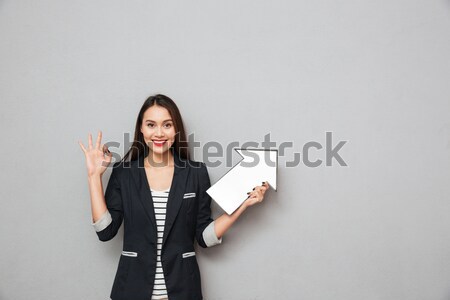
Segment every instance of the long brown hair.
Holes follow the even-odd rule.
[[[175,151],[182,159],[190,159],[189,151],[184,126],[180,112],[174,101],[169,97],[162,94],[157,94],[151,96],[145,100],[140,110],[136,121],[134,139],[131,147],[123,157],[122,161],[126,161],[130,156],[130,161],[136,160],[141,157],[146,157],[149,152],[149,147],[145,142],[140,128],[142,124],[145,111],[153,105],[158,105],[167,109],[172,119],[176,134],[175,141],[170,150]]]

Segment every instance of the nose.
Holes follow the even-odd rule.
[[[161,136],[162,135],[162,131],[161,127],[158,127],[156,134],[157,136]]]

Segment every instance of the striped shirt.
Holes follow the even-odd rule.
[[[157,225],[157,255],[156,272],[153,290],[151,300],[162,299],[168,299],[163,270],[161,262],[161,254],[162,244],[164,229],[166,214],[166,209],[168,198],[169,193],[169,189],[162,191],[158,191],[151,189],[155,214],[156,221]]]
[[[156,191],[150,188],[152,196],[155,212],[155,217],[157,224],[157,233],[158,237],[157,246],[157,254],[156,275],[155,277],[153,294],[151,299],[168,300],[168,299],[164,276],[161,263],[161,257],[162,239],[164,231],[164,227],[167,202],[170,189],[162,191]],[[202,236],[207,247],[211,247],[222,243],[222,236],[219,240],[215,232],[215,221],[213,221],[202,231]],[[107,209],[97,221],[91,223],[97,233],[102,231],[109,227],[113,221],[112,217],[108,209]],[[109,199],[105,199],[108,207],[109,204]],[[129,251],[133,249],[125,249]]]

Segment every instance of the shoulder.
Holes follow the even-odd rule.
[[[200,161],[195,161],[190,159],[188,160],[187,161],[187,166],[192,170],[190,171],[198,172],[202,170],[204,168],[206,168],[206,164],[205,163]]]
[[[125,172],[130,169],[130,168],[133,163],[133,160],[132,162],[126,161],[119,161],[110,166],[112,169],[112,174],[114,174],[116,176],[122,176],[121,174]]]
[[[121,169],[130,168],[131,165],[135,163],[135,161],[118,161],[113,164],[113,168],[116,169],[120,170]]]
[[[209,173],[207,167],[205,163],[200,161],[194,161],[190,160],[189,164],[191,171],[190,171],[198,180],[202,181],[207,180],[209,181]]]

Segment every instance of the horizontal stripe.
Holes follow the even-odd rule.
[[[154,199],[153,203],[156,204],[154,203],[165,205],[167,205],[168,202],[166,201],[155,201]]]
[[[167,295],[167,291],[163,290],[154,290],[152,294],[155,295]]]
[[[160,295],[162,296],[157,295],[153,295],[151,299],[152,300],[168,300],[168,299],[167,295]]]
[[[167,194],[165,195],[169,194],[169,191],[170,189],[159,191],[151,189],[150,189],[152,193],[153,195],[153,193],[156,194]]]
[[[166,206],[168,202],[166,198],[165,200],[159,199],[155,199],[154,197],[153,202],[154,203],[165,204]]]
[[[158,201],[153,201],[153,204],[156,204],[161,205],[159,204],[163,205],[166,205],[166,207],[168,202]]]

